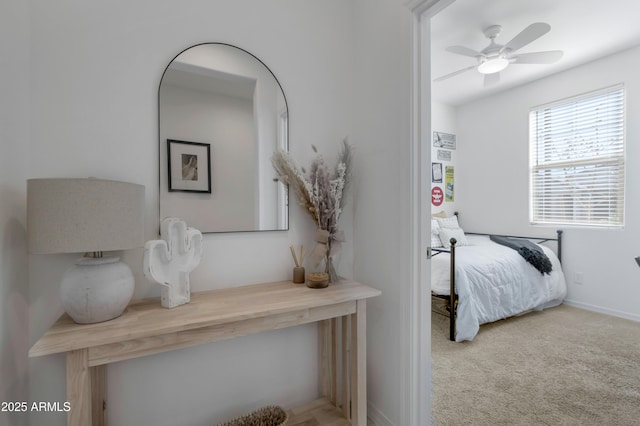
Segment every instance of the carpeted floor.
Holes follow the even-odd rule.
[[[432,313],[432,345],[434,393],[433,404],[433,415],[438,426],[456,425],[640,425],[640,323],[562,305],[542,312],[534,312],[483,326],[473,342],[457,343],[448,341],[448,318],[436,313]]]

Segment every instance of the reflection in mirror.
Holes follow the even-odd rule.
[[[241,49],[226,44],[208,43],[194,46],[180,53],[167,67],[161,80],[159,91],[160,178],[159,205],[160,221],[167,217],[178,217],[202,232],[222,232],[284,230],[288,229],[288,204],[286,187],[278,181],[270,159],[277,149],[288,150],[288,113],[286,101],[281,86],[270,70],[256,57]]]

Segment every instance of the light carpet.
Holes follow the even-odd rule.
[[[456,343],[448,341],[448,318],[436,313],[432,314],[433,397],[433,415],[437,425],[640,425],[640,323],[596,313],[565,305],[540,312],[535,312],[481,326],[479,333],[472,342]]]

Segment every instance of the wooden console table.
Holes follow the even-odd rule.
[[[380,291],[350,280],[343,280],[324,289],[313,289],[287,281],[192,293],[190,303],[173,309],[162,308],[159,299],[147,299],[132,303],[121,317],[104,323],[82,325],[76,324],[65,314],[36,342],[29,352],[30,357],[67,352],[67,399],[72,405],[67,419],[70,426],[106,425],[106,366],[110,363],[260,332],[320,321],[321,363],[320,393],[338,408],[338,393],[342,399],[341,409],[344,416],[352,425],[365,426],[367,405],[366,390],[366,299],[380,295]],[[342,376],[338,377],[338,356],[342,357]]]

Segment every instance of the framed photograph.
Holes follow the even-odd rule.
[[[211,165],[210,144],[167,139],[168,177],[168,190],[172,192],[176,191],[206,193],[211,193]]]

